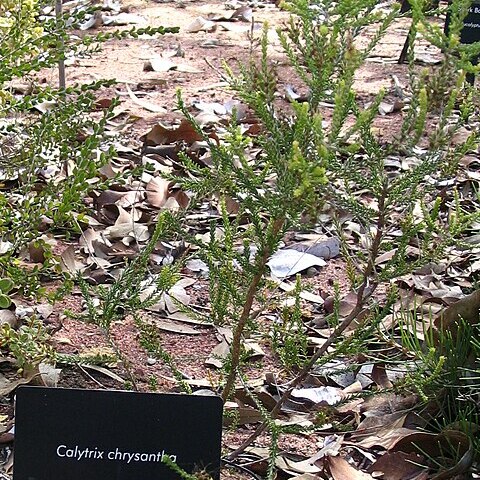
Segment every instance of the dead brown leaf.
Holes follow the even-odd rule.
[[[85,269],[85,265],[76,260],[75,247],[72,245],[65,249],[60,256],[60,264],[63,272],[68,272],[74,274]]]
[[[368,468],[368,472],[372,474],[375,478],[383,478],[386,480],[403,480],[417,475],[423,472],[427,473],[426,468],[422,468],[421,465],[425,463],[425,458],[416,453],[408,453],[400,452],[387,452]]]
[[[263,418],[261,413],[256,409],[251,407],[245,406],[240,406],[233,402],[227,402],[224,406],[224,411],[234,414],[234,417],[230,416],[224,416],[224,426],[229,426],[234,422],[239,425],[244,425],[261,422]]]
[[[374,382],[381,388],[392,388],[393,384],[389,379],[386,372],[384,364],[375,363],[372,370],[371,377]]]
[[[18,378],[14,380],[9,379],[2,374],[0,374],[0,396],[3,397],[9,395],[13,391],[20,385],[27,384],[31,382],[35,374],[34,373],[25,378]]]
[[[157,318],[153,320],[153,321],[156,326],[161,330],[180,334],[189,335],[198,335],[202,332],[184,324],[176,322],[162,318]]]
[[[351,465],[343,458],[338,456],[334,457],[330,456],[332,457],[327,457],[326,462],[329,466],[330,472],[334,480],[373,480],[374,477],[367,473],[361,471],[357,469]]]
[[[395,445],[403,439],[415,435],[421,436],[424,432],[418,432],[408,428],[399,427],[395,425],[392,427],[385,426],[374,431],[362,432],[354,433],[350,439],[355,442],[353,443],[364,448],[372,448],[373,446],[382,447],[388,450],[392,449]],[[424,433],[430,439],[434,438],[434,434]],[[359,441],[355,441],[360,438],[362,439]]]
[[[187,32],[196,33],[202,31],[213,31],[216,27],[216,25],[214,21],[208,20],[203,17],[199,16],[185,28]]]
[[[460,318],[471,325],[479,323],[480,317],[480,288],[449,306],[442,312],[440,314],[434,323],[437,329],[445,332],[447,329],[451,333],[453,338],[456,338],[458,327],[458,322]]]
[[[155,125],[146,135],[144,135],[141,139],[145,141],[146,145],[160,145],[171,144],[180,141],[184,141],[188,144],[202,140],[202,136],[197,132],[193,126],[187,119],[183,119],[178,127],[174,128],[168,128],[160,124]]]
[[[146,186],[146,190],[147,200],[153,207],[160,208],[164,206],[167,201],[168,197],[168,191],[170,186],[170,182],[160,177],[155,177],[150,180]]]
[[[326,386],[310,388],[299,388],[292,391],[291,397],[298,400],[304,399],[316,404],[325,403],[323,404],[333,405],[337,403],[344,398],[344,394],[342,389],[334,387]]]
[[[230,350],[229,345],[226,340],[222,340],[211,352],[210,355],[205,362],[206,365],[212,366],[218,368],[222,368],[224,362],[228,356]]]

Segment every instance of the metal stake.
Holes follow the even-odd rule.
[[[65,61],[63,57],[64,53],[64,42],[63,37],[58,44],[57,47],[61,52],[61,56],[58,61],[59,85],[59,89],[65,89],[66,87]],[[63,9],[62,0],[56,0],[55,7],[55,11],[57,23],[62,19],[62,11]]]

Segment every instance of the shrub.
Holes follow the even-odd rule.
[[[97,51],[101,43],[113,38],[136,37],[143,34],[154,35],[178,31],[174,28],[142,28],[104,33],[72,39],[66,25],[76,26],[86,12],[67,14],[60,18],[39,18],[36,1],[22,0],[20,9],[14,7],[18,2],[2,2],[0,9],[0,93],[3,100],[0,104],[0,147],[2,151],[0,170],[2,177],[12,179],[14,184],[7,194],[0,192],[0,238],[5,253],[0,258],[0,272],[7,272],[11,278],[23,279],[14,258],[20,250],[49,231],[79,232],[83,214],[89,211],[84,200],[94,186],[100,190],[108,185],[99,173],[99,169],[107,163],[115,153],[105,131],[107,122],[112,116],[116,101],[95,117],[91,114],[96,108],[96,93],[104,87],[112,85],[113,81],[100,81],[61,89],[33,86],[31,93],[20,97],[12,96],[9,82],[17,78],[23,78],[45,67],[55,67],[58,61],[70,53],[81,55]],[[44,243],[42,247],[49,261],[43,266],[52,273],[59,273],[58,265],[48,251],[49,247]],[[43,106],[41,115],[35,108]]]
[[[394,280],[446,255],[449,250],[480,216],[480,211],[460,201],[453,182],[461,157],[478,146],[479,132],[474,128],[463,142],[453,137],[459,129],[478,119],[479,109],[470,86],[465,83],[465,73],[473,67],[468,60],[473,48],[468,49],[458,43],[461,22],[453,22],[447,37],[440,29],[430,29],[421,9],[414,7],[414,24],[410,52],[408,98],[395,132],[386,139],[375,134],[375,123],[385,92],[380,91],[366,108],[355,92],[355,74],[397,17],[399,6],[395,4],[387,11],[378,9],[376,0],[356,0],[324,1],[312,4],[304,0],[295,0],[282,4],[293,14],[287,27],[277,32],[290,64],[308,89],[308,101],[292,102],[291,109],[279,104],[276,94],[280,88],[278,76],[268,54],[267,26],[259,43],[259,52],[249,63],[226,67],[231,86],[242,101],[248,105],[262,127],[260,134],[248,134],[235,122],[235,115],[220,142],[214,141],[202,132],[179,97],[179,108],[202,136],[211,150],[212,168],[203,168],[184,156],[183,163],[189,175],[185,177],[173,177],[184,189],[194,192],[196,201],[219,197],[220,218],[211,222],[211,237],[206,241],[193,237],[186,227],[181,234],[199,248],[198,255],[208,264],[210,275],[210,296],[214,321],[231,325],[234,332],[229,357],[225,364],[228,374],[223,393],[225,402],[233,392],[236,376],[241,373],[242,340],[255,326],[254,300],[262,301],[261,291],[265,288],[266,262],[278,247],[286,231],[297,227],[307,219],[316,224],[319,211],[330,213],[343,246],[342,250],[355,300],[350,313],[342,318],[335,310],[329,323],[337,326],[330,337],[304,364],[270,414],[274,417],[292,392],[313,368],[336,356],[366,351],[366,340],[375,334],[397,298]],[[445,60],[437,70],[419,71],[414,64],[412,47],[421,24],[430,40],[444,49]],[[347,238],[345,219],[356,223],[362,243]],[[391,161],[403,156],[412,159],[412,167],[404,170],[389,168]],[[232,456],[236,455],[273,422],[267,419]],[[380,306],[376,292],[379,284],[387,287],[386,301]],[[371,40],[363,48],[359,38],[368,28]],[[240,211],[234,216],[229,214],[228,206],[234,200]],[[262,153],[249,156],[250,149],[259,147]],[[224,233],[222,240],[215,236],[217,226]],[[347,328],[356,331],[353,335],[343,336]],[[379,256],[390,254],[386,261],[378,262]],[[333,346],[335,350],[327,355],[327,350]],[[466,2],[459,0],[453,8]]]

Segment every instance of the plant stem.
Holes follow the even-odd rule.
[[[385,201],[387,194],[387,188],[385,187],[382,195],[379,200],[379,216],[377,222],[377,231],[370,250],[369,260],[362,274],[362,283],[357,292],[356,304],[353,310],[333,332],[327,340],[315,353],[291,382],[275,406],[269,414],[270,418],[275,418],[280,412],[282,407],[290,397],[293,391],[307,376],[318,360],[326,353],[328,349],[346,329],[350,326],[362,309],[366,301],[371,297],[377,286],[376,282],[369,282],[374,273],[375,267],[375,261],[379,253],[379,249],[384,233],[386,213],[386,208]],[[227,457],[228,460],[233,460],[240,454],[260,435],[265,431],[268,426],[268,422],[264,421],[242,444]]]
[[[65,65],[64,54],[65,46],[62,38],[59,43],[58,48],[61,52],[59,55],[58,65],[59,83],[59,88],[64,90],[66,87],[66,82]],[[57,21],[62,20],[62,8],[63,10],[62,0],[56,0],[55,7],[55,12]]]
[[[132,371],[130,362],[126,356],[116,342],[112,336],[110,329],[101,327],[104,335],[108,343],[111,347],[121,362],[124,368],[128,378],[130,381],[135,392],[138,392],[139,390],[133,371]]]
[[[285,219],[282,217],[274,220],[272,224],[270,235],[270,239],[267,238],[266,245],[262,255],[258,258],[256,268],[256,273],[252,279],[247,292],[245,302],[239,321],[235,327],[230,352],[230,360],[231,362],[230,369],[222,395],[222,399],[224,403],[227,401],[234,387],[238,369],[240,362],[242,336],[249,317],[258,287],[263,276],[268,258],[273,254],[273,249],[270,245],[273,243],[268,240],[273,240],[278,234],[284,226]]]

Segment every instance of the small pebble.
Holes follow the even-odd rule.
[[[157,359],[150,357],[148,358],[147,359],[147,364],[150,365],[155,365],[157,363]]]
[[[313,267],[311,267],[307,269],[306,273],[306,277],[310,278],[315,277],[318,273],[317,269]]]

